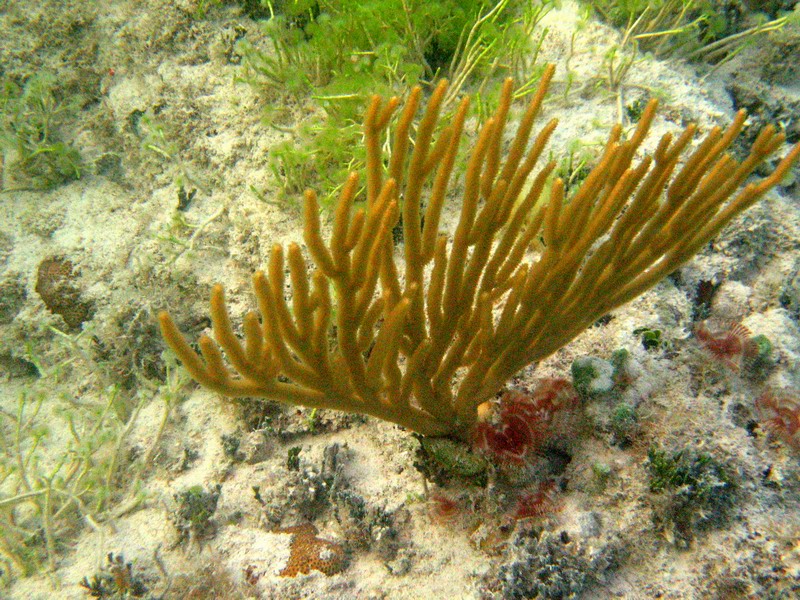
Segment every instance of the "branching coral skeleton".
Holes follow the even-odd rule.
[[[468,109],[468,99],[462,100],[452,119],[435,135],[448,85],[442,81],[432,93],[412,141],[411,130],[423,93],[415,87],[399,114],[386,173],[380,146],[400,101],[373,97],[365,118],[364,137],[367,150],[366,205],[353,211],[360,176],[351,173],[340,195],[328,244],[322,237],[316,193],[306,191],[304,240],[316,265],[311,274],[298,244],[272,249],[267,271],[254,274],[253,282],[259,309],[244,316],[244,343],[235,335],[220,284],[211,291],[211,313],[214,339],[202,335],[196,354],[166,311],[159,315],[163,336],[199,384],[227,396],[268,398],[293,404],[369,414],[427,435],[467,435],[479,417],[479,406],[494,396],[517,371],[546,357],[573,339],[602,315],[640,295],[693,256],[728,223],[782,180],[800,153],[797,144],[768,177],[739,189],[762,161],[782,146],[785,137],[769,125],[762,131],[741,164],[725,153],[742,128],[747,115],[740,111],[726,131],[716,127],[690,149],[697,128],[691,124],[679,136],[663,135],[653,155],[633,161],[655,117],[657,101],[650,101],[630,139],[623,141],[621,126],[613,127],[602,157],[575,194],[567,200],[561,179],[550,181],[555,162],[536,167],[557,122],[551,119],[535,136],[531,131],[554,71],[551,65],[545,72],[504,157],[504,134],[512,98],[512,81],[505,81],[497,111],[483,125],[466,163],[460,217],[451,240],[439,227],[443,205],[449,192]],[[402,269],[394,250],[392,229],[401,222],[403,230]],[[525,260],[533,240],[541,236],[545,247],[531,263]],[[283,296],[286,262],[292,286],[291,302]]]

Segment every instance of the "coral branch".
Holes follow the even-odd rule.
[[[785,136],[765,127],[741,164],[725,153],[744,125],[745,113],[739,113],[726,131],[715,128],[683,159],[696,130],[692,125],[676,138],[665,134],[653,155],[633,161],[656,116],[656,102],[651,100],[630,140],[622,140],[621,127],[612,128],[603,156],[574,195],[566,197],[562,180],[548,182],[555,164],[535,168],[557,122],[551,121],[534,137],[531,131],[554,70],[549,66],[519,125],[504,158],[502,154],[513,86],[506,81],[496,113],[483,124],[465,168],[459,220],[450,243],[439,227],[444,201],[448,195],[468,109],[465,98],[449,125],[438,126],[447,85],[444,81],[433,90],[411,145],[412,124],[421,100],[421,89],[414,89],[399,114],[386,175],[380,147],[399,102],[373,97],[365,118],[367,202],[354,212],[359,177],[354,172],[345,183],[335,213],[330,242],[323,238],[316,193],[306,191],[304,239],[316,266],[310,274],[298,245],[290,245],[287,256],[292,290],[291,305],[284,296],[284,253],[280,247],[273,248],[267,272],[253,277],[260,313],[245,316],[243,345],[234,333],[219,285],[212,291],[211,310],[215,341],[200,337],[200,355],[191,348],[167,313],[160,314],[163,337],[199,383],[224,395],[265,397],[294,404],[370,414],[428,435],[457,434],[466,438],[477,419],[479,405],[496,394],[516,371],[555,352],[607,312],[635,298],[685,262],[726,225],[782,179],[800,155],[800,144],[791,149],[769,177],[736,192],[761,162],[783,144]],[[405,243],[401,254],[394,251],[392,229],[401,224]],[[545,248],[535,257],[529,248],[536,237],[544,239]]]

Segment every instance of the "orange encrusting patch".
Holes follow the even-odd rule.
[[[317,537],[318,530],[313,524],[308,523],[275,530],[276,533],[292,534],[290,545],[290,557],[285,567],[278,574],[283,577],[294,577],[299,574],[307,574],[314,570],[320,571],[327,576],[331,576],[343,571],[347,565],[346,554],[341,545]]]

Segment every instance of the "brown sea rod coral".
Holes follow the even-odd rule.
[[[517,370],[551,355],[607,312],[640,295],[693,256],[730,221],[780,181],[800,154],[797,144],[768,177],[740,188],[760,163],[784,144],[784,137],[770,125],[763,130],[742,163],[725,153],[743,127],[746,115],[740,111],[726,131],[716,127],[690,149],[696,126],[662,137],[653,154],[633,161],[654,119],[657,101],[650,101],[630,139],[622,139],[622,127],[613,127],[601,159],[572,197],[566,199],[563,181],[551,178],[555,162],[536,167],[557,121],[550,121],[534,136],[531,129],[555,69],[548,66],[507,150],[503,153],[505,129],[512,98],[512,81],[505,81],[496,113],[483,124],[465,168],[459,220],[451,237],[438,228],[467,117],[468,99],[463,100],[449,123],[438,125],[447,82],[440,83],[432,93],[412,140],[412,126],[423,92],[415,87],[399,114],[386,169],[380,146],[400,101],[373,97],[365,118],[366,202],[355,208],[360,175],[352,173],[341,190],[328,243],[322,237],[316,193],[306,191],[304,240],[316,266],[311,272],[298,244],[273,247],[266,272],[257,272],[252,278],[259,309],[244,316],[243,342],[234,333],[220,284],[211,289],[213,337],[200,336],[200,355],[193,350],[166,311],[159,315],[163,336],[197,382],[224,395],[262,397],[299,405],[369,414],[427,435],[467,435],[478,418],[478,406],[494,396]],[[405,241],[396,254],[391,230],[400,224]],[[545,248],[529,259],[532,240],[542,238]],[[290,301],[284,295],[286,263],[293,288]]]

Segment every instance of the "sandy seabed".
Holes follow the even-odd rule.
[[[800,594],[800,454],[759,426],[754,400],[768,388],[796,394],[800,384],[800,201],[797,184],[771,192],[675,274],[537,366],[523,370],[513,384],[532,388],[542,378],[569,378],[574,359],[590,355],[607,361],[621,347],[629,351],[633,380],[617,396],[590,399],[582,409],[578,436],[554,441],[562,460],[548,510],[536,519],[514,522],[491,510],[495,490],[453,480],[441,490],[417,470],[419,441],[400,428],[368,418],[277,406],[236,405],[192,384],[176,368],[165,370],[154,314],[167,306],[181,323],[202,331],[210,284],[223,282],[235,323],[253,306],[249,276],[264,265],[272,244],[303,240],[299,206],[262,201],[250,186],[273,198],[279,185],[268,165],[269,150],[291,134],[262,124],[265,94],[237,81],[236,39],[264,40],[257,25],[232,6],[215,7],[204,19],[195,19],[192,1],[97,2],[0,2],[0,73],[16,77],[47,70],[84,101],[65,126],[87,165],[80,179],[47,191],[17,190],[7,155],[0,204],[0,406],[5,444],[0,503],[21,491],[14,486],[14,453],[31,454],[30,472],[46,474],[74,454],[69,415],[83,439],[106,406],[117,420],[103,417],[112,440],[92,460],[118,463],[102,517],[54,519],[50,560],[44,551],[49,540],[28,540],[41,554],[40,572],[23,577],[11,560],[1,563],[6,598],[87,598],[80,581],[109,571],[109,553],[132,563],[130,575],[153,598],[524,598],[701,598],[793,598]],[[633,65],[618,96],[603,86],[605,52],[620,40],[620,32],[594,20],[580,23],[579,7],[568,0],[547,16],[540,60],[557,64],[556,78],[543,115],[561,122],[549,145],[556,157],[576,138],[589,147],[603,142],[619,108],[653,93],[662,104],[645,149],[652,150],[658,136],[697,121],[702,130],[727,123],[744,102],[757,126],[784,116],[797,130],[800,81],[780,72],[794,68],[780,48],[797,48],[798,28],[770,37],[708,76],[683,61],[645,58]],[[678,490],[653,492],[649,483],[648,448],[708,455],[730,475],[730,505],[708,503],[710,514],[681,512]],[[775,364],[765,381],[756,381],[711,360],[692,336],[693,313],[704,285],[715,288],[708,317],[718,323],[739,322],[772,342]],[[347,558],[332,571],[285,577],[301,524],[315,527],[304,539],[334,561],[340,549]],[[49,308],[38,283],[46,260],[61,277],[59,290],[87,309],[75,327]],[[615,402],[635,406],[639,424],[630,443],[619,443],[610,424]],[[205,529],[181,528],[181,504],[190,492],[214,509]],[[14,424],[21,400],[48,431],[34,453],[30,437],[16,438]],[[638,328],[658,329],[665,344],[653,350],[644,349]],[[442,519],[435,498],[456,498],[459,508]],[[443,228],[452,231],[458,215],[455,196],[444,213]],[[185,210],[177,211],[180,182],[196,192]],[[288,120],[311,108],[284,100]],[[563,95],[570,69],[575,93]]]

